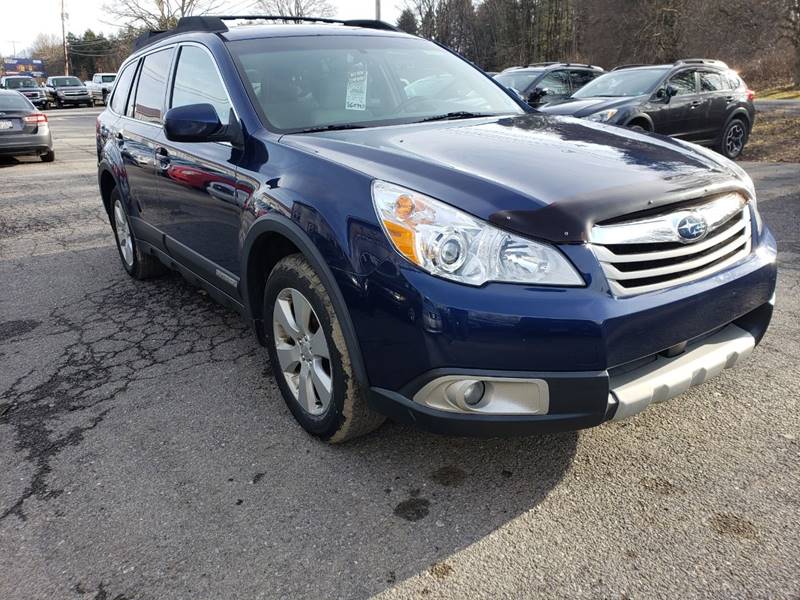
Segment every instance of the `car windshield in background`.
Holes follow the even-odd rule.
[[[33,79],[26,77],[22,78],[14,79],[6,79],[6,85],[7,89],[35,88],[37,87],[36,83]]]
[[[543,71],[537,70],[539,71],[526,71],[523,73],[516,73],[512,72],[500,74],[494,77],[498,82],[505,86],[513,89],[520,93],[524,92],[541,73]]]
[[[669,69],[635,69],[615,71],[600,76],[589,83],[573,94],[573,98],[606,97],[621,97],[642,95],[652,93],[655,87]]]
[[[101,77],[102,84],[103,83],[111,83],[115,81],[116,75],[105,75]]]
[[[61,87],[82,86],[83,84],[78,78],[74,77],[59,77],[51,79],[51,84],[55,87]]]
[[[31,104],[22,96],[18,94],[0,94],[0,111],[7,111],[32,110]]]
[[[438,118],[463,118],[471,116],[521,114],[524,110],[484,74],[452,54],[426,41],[378,36],[321,36],[308,37],[244,40],[228,44],[238,59],[243,78],[248,81],[269,125],[282,132],[300,132],[308,130],[379,126],[417,122]]]

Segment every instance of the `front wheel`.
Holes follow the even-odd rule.
[[[371,409],[367,403],[366,390],[362,389],[354,374],[351,359],[338,317],[326,289],[317,273],[302,255],[296,254],[282,259],[269,275],[264,294],[264,319],[267,324],[268,353],[279,388],[287,405],[297,421],[308,433],[330,442],[341,442],[368,433],[381,425],[385,418]]]
[[[734,119],[728,123],[723,131],[722,138],[717,150],[726,157],[730,159],[734,159],[740,156],[744,148],[748,138],[748,132],[746,124],[740,119]]]

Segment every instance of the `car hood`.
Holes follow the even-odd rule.
[[[635,97],[618,97],[610,98],[606,97],[576,98],[569,99],[559,104],[547,105],[541,108],[542,111],[549,114],[566,115],[582,117],[604,110],[637,104],[641,103],[647,97],[637,96]]]
[[[593,223],[712,193],[737,189],[750,194],[750,179],[736,164],[692,144],[581,120],[534,113],[515,117],[499,117],[282,136],[281,142],[375,177],[405,186],[458,207],[509,230],[557,242],[585,242]]]

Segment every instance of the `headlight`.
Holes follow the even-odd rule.
[[[522,238],[494,227],[453,207],[408,189],[383,181],[375,181],[372,188],[373,203],[384,231],[394,247],[403,257],[431,274],[466,284],[479,286],[489,281],[568,286],[581,286],[585,283],[569,261],[554,247]]]
[[[587,120],[597,122],[606,122],[616,115],[618,111],[617,109],[608,109],[583,117]]]

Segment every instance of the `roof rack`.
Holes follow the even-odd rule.
[[[723,68],[729,68],[725,62],[718,60],[713,59],[693,58],[689,58],[687,59],[680,59],[674,62],[675,65],[684,64],[706,64],[716,66]]]
[[[253,21],[257,20],[278,21],[286,23],[316,23],[333,24],[389,31],[400,31],[395,27],[383,21],[362,19],[342,20],[320,17],[297,17],[277,15],[216,15],[212,16],[189,16],[180,18],[175,28],[168,30],[153,30],[145,32],[134,41],[134,50],[138,50],[160,39],[181,33],[194,31],[199,32],[222,33],[230,31],[224,21],[241,20]]]
[[[619,65],[613,68],[612,71],[627,69],[632,68],[642,67],[653,66],[651,65],[642,63],[640,64],[629,64]]]
[[[595,65],[584,63],[578,63],[564,62],[553,61],[549,62],[542,62],[529,64],[528,67],[545,67],[559,65],[557,66],[576,67],[582,67],[596,69],[603,69],[600,67]]]

